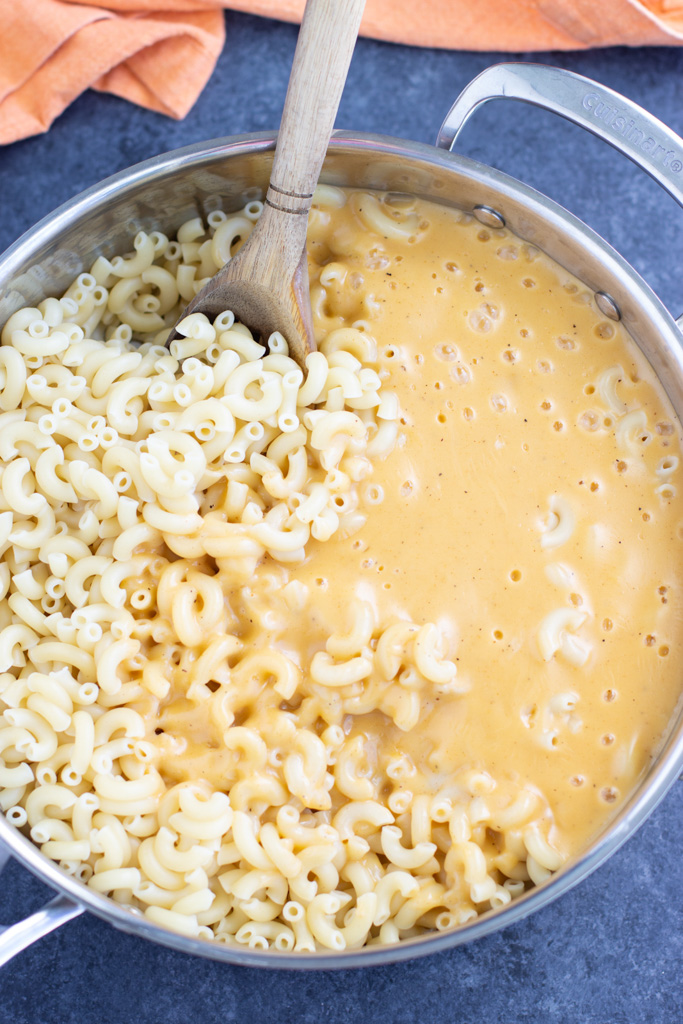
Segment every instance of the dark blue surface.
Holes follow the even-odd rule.
[[[513,928],[453,952],[397,966],[331,974],[266,973],[190,958],[119,933],[89,915],[83,916],[20,955],[0,972],[0,1024],[294,1024],[381,1021],[385,1024],[623,1024],[680,1024],[683,1020],[682,960],[683,956],[683,784],[681,780],[641,831],[592,877],[556,903]],[[88,92],[69,108],[47,134],[0,150],[0,250],[66,199],[111,173],[161,152],[207,138],[277,127],[296,38],[295,27],[228,13],[226,50],[208,87],[185,122],[176,123],[108,96]],[[606,237],[641,272],[677,316],[683,309],[682,212],[650,179],[602,143],[551,116],[520,105],[496,103],[483,110],[465,130],[459,150],[506,170],[561,202]],[[362,40],[358,45],[337,122],[338,126],[432,142],[446,111],[463,86],[487,65],[510,56],[419,50]],[[568,67],[623,92],[683,135],[683,50],[618,50],[514,56]],[[50,893],[21,868],[11,864],[0,878],[0,922],[9,923],[38,908]]]

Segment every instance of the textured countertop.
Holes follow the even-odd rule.
[[[683,782],[679,781],[642,829],[587,881],[529,919],[470,946],[400,965],[331,973],[262,972],[189,957],[119,933],[88,914],[76,919],[23,953],[0,971],[0,1024],[238,1024],[383,1021],[387,1024],[523,1024],[609,1024],[683,1021],[681,962],[683,954]],[[205,139],[277,127],[296,37],[295,27],[228,13],[228,43],[209,86],[187,119],[179,124],[109,96],[89,92],[64,113],[47,134],[0,150],[0,251],[53,208],[109,174],[158,153]],[[643,275],[676,316],[683,311],[682,210],[644,174],[604,144],[552,116],[521,105],[496,103],[483,110],[466,129],[457,148],[467,155],[501,168],[558,200],[608,239]],[[483,68],[509,55],[430,51],[360,40],[337,121],[339,126],[433,143],[442,118],[463,86]],[[511,56],[565,66],[621,91],[683,135],[683,50],[619,50]],[[0,923],[10,923],[36,910],[51,896],[48,890],[12,861],[0,879]]]

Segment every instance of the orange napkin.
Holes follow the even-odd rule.
[[[45,131],[66,106],[88,87],[110,92],[178,119],[186,116],[211,74],[224,43],[223,7],[290,21],[300,20],[305,0],[89,0],[0,0],[0,143],[7,143]],[[441,48],[520,51],[583,48],[614,45],[683,45],[683,0],[432,0],[368,0],[361,33],[380,39]]]

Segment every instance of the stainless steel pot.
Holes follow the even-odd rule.
[[[663,383],[679,417],[683,420],[683,357],[681,327],[634,270],[597,234],[555,203],[504,174],[449,152],[462,126],[480,104],[495,98],[513,98],[552,110],[604,139],[643,168],[683,206],[683,141],[651,115],[618,94],[576,74],[537,65],[505,64],[489,68],[465,89],[445,119],[435,148],[386,137],[335,132],[321,178],[327,183],[415,193],[427,199],[473,212],[486,225],[510,227],[516,234],[540,247],[594,291],[596,303],[605,316],[622,320]],[[219,207],[236,208],[265,194],[274,145],[273,135],[261,133],[218,140],[165,154],[120,173],[81,194],[34,227],[0,259],[0,325],[17,309],[63,290],[99,254],[111,255],[126,248],[131,234],[161,225],[172,230],[189,217]],[[244,965],[297,968],[345,968],[398,961],[444,950],[478,938],[525,917],[577,884],[612,854],[645,820],[683,769],[683,710],[671,724],[642,781],[614,818],[579,857],[540,886],[507,906],[449,933],[438,933],[394,945],[341,953],[289,954],[229,947],[175,934],[86,887],[65,873],[0,815],[0,869],[10,854],[60,894],[38,913],[0,932],[0,965],[43,935],[87,909],[122,930],[189,953]]]

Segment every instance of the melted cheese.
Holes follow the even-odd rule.
[[[313,303],[317,333],[358,322],[377,339],[380,373],[401,404],[401,427],[397,445],[364,485],[366,524],[353,536],[309,543],[304,564],[279,567],[268,557],[249,586],[260,620],[250,624],[248,608],[237,626],[245,645],[278,647],[304,668],[333,632],[344,628],[357,601],[370,602],[382,624],[399,619],[437,623],[467,693],[455,696],[425,690],[420,723],[405,733],[378,711],[345,719],[345,732],[364,736],[368,771],[388,792],[387,763],[404,753],[412,764],[411,791],[433,793],[464,770],[476,768],[516,787],[532,788],[547,802],[563,852],[574,853],[603,825],[640,778],[669,721],[681,688],[677,670],[683,649],[680,608],[683,573],[682,508],[678,483],[679,427],[662,387],[624,329],[600,316],[586,287],[539,252],[506,231],[492,231],[459,212],[397,196],[379,214],[376,199],[359,193],[343,208],[323,206],[312,213],[309,245]],[[173,691],[151,726],[164,729],[160,768],[170,782],[202,777],[223,789],[235,764],[208,709]],[[283,604],[282,587],[293,579],[306,586],[311,598],[296,614]]]

